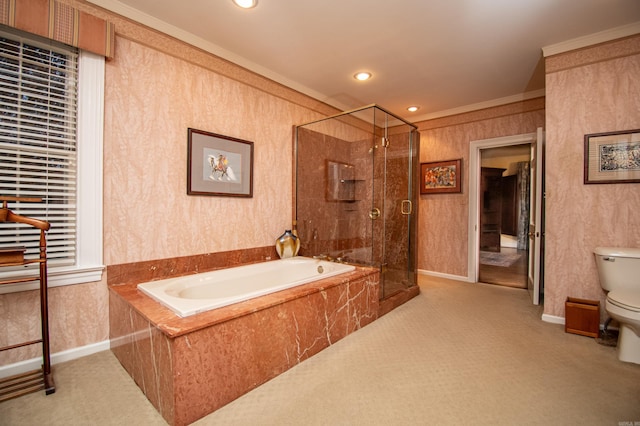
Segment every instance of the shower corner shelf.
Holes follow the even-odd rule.
[[[356,184],[359,183],[364,182],[364,179],[341,179],[340,182],[341,185],[344,185],[345,188],[340,192],[346,195],[346,197],[337,199],[337,201],[349,203],[354,203],[362,200],[358,198],[357,199],[355,195],[357,191],[356,188]]]
[[[24,254],[27,248],[20,246],[4,247],[0,249],[0,267],[22,266],[32,264],[39,264],[39,272],[37,277],[27,277],[0,279],[0,285],[21,283],[39,280],[41,335],[40,339],[19,343],[4,347],[0,347],[0,351],[9,350],[40,343],[42,344],[43,363],[40,369],[0,379],[0,402],[42,390],[48,395],[55,392],[55,386],[51,369],[48,324],[47,277],[47,265],[45,232],[49,230],[50,226],[49,222],[19,215],[12,212],[7,206],[7,201],[37,202],[42,200],[35,198],[9,197],[0,196],[2,203],[0,210],[0,223],[20,223],[32,226],[40,230],[39,255],[38,259],[25,259]]]

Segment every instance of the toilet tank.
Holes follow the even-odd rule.
[[[594,251],[599,278],[601,287],[607,291],[624,288],[627,289],[631,288],[640,289],[640,248],[628,248],[598,247]]]

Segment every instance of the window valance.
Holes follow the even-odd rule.
[[[115,33],[114,24],[105,20],[81,11],[67,4],[54,0],[0,0],[0,23],[14,28],[54,40],[110,58],[114,56],[114,45]]]

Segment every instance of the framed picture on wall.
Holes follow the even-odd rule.
[[[584,184],[636,183],[640,181],[640,129],[621,131],[603,133],[587,134],[584,138]]]
[[[461,171],[462,159],[451,160],[437,162],[421,163],[420,174],[420,194],[445,193],[461,193]]]
[[[187,195],[200,195],[246,197],[252,197],[253,181],[253,142],[189,128],[188,133]]]

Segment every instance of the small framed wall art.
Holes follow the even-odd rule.
[[[188,132],[187,179],[187,195],[196,195],[227,196],[238,197],[252,197],[253,183],[253,142],[189,128]]]
[[[587,134],[584,138],[584,184],[636,183],[640,181],[640,129],[621,131],[603,133]]]
[[[437,162],[421,163],[420,176],[420,194],[446,193],[457,193],[461,192],[461,169],[462,159],[450,160]]]

